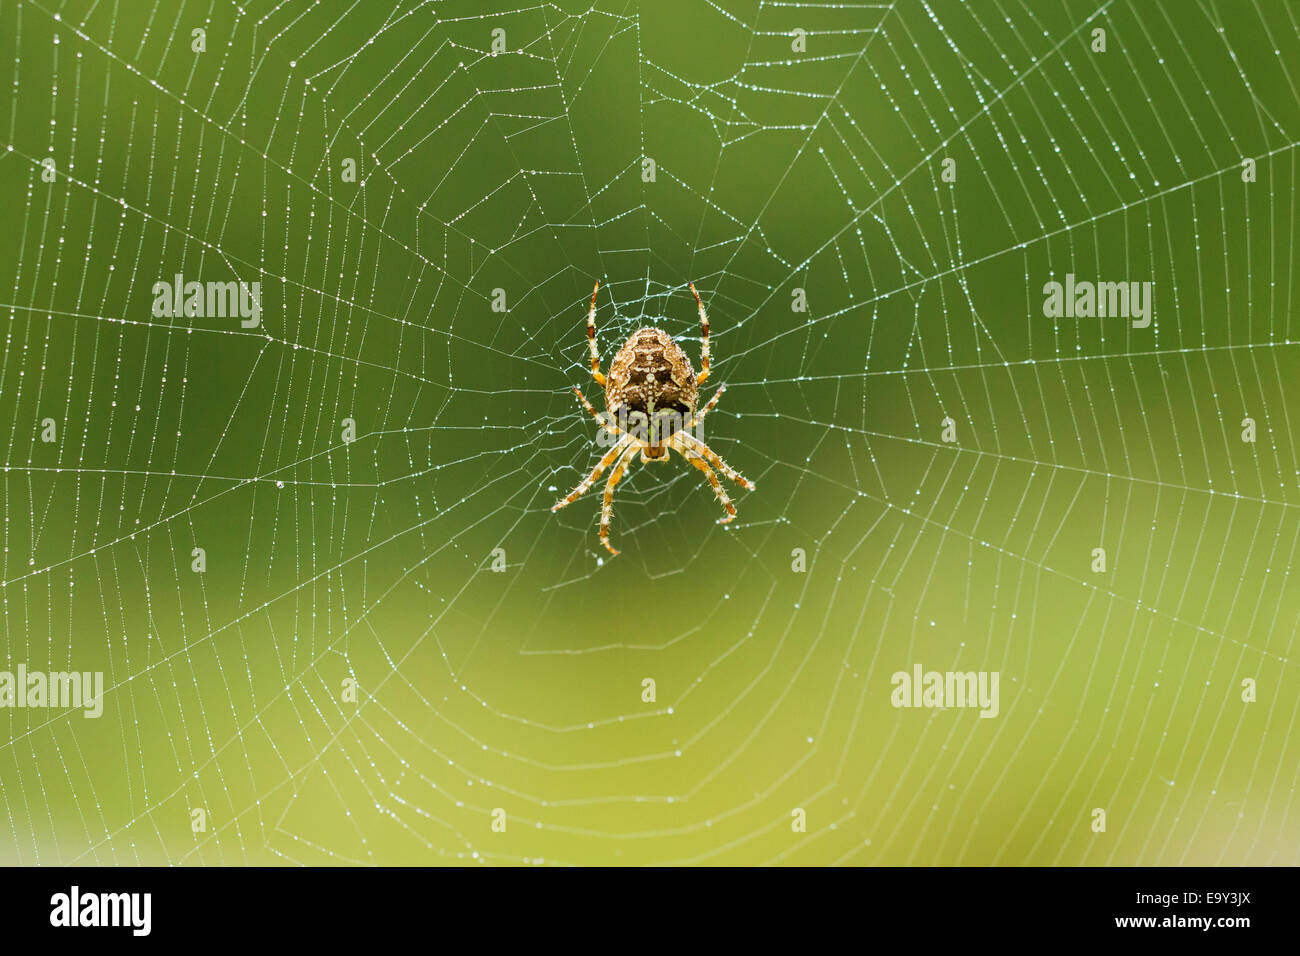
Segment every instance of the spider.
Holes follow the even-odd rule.
[[[586,325],[594,380],[604,388],[609,419],[602,418],[576,385],[574,390],[582,404],[606,432],[619,438],[584,480],[569,495],[551,507],[554,513],[587,492],[606,470],[614,466],[605,486],[600,525],[600,541],[613,556],[619,553],[608,541],[614,489],[639,451],[645,462],[666,461],[673,449],[704,474],[726,513],[717,523],[729,523],[737,511],[719,481],[715,469],[751,492],[756,486],[722,461],[692,430],[716,406],[726,386],[722,383],[707,404],[696,413],[699,387],[710,376],[709,320],[693,283],[688,284],[697,302],[702,332],[701,371],[697,376],[687,356],[668,334],[656,327],[642,327],[633,333],[612,360],[608,377],[601,373],[595,327],[597,281],[592,297]],[[635,420],[638,427],[628,427]]]

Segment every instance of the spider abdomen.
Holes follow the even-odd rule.
[[[652,411],[673,410],[688,418],[694,414],[698,398],[698,388],[696,374],[687,356],[668,334],[656,327],[644,327],[633,333],[611,362],[606,384],[606,399],[609,412],[617,418],[638,412],[650,415]]]

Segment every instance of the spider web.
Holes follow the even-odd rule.
[[[8,863],[318,863],[1297,864],[1296,519],[1295,152],[1300,136],[1300,23],[1289,3],[1047,1],[538,3],[491,9],[470,2],[20,2],[0,7],[0,38],[13,64],[3,137],[5,341],[0,393],[14,423],[4,451],[3,668],[105,672],[105,714],[15,708],[0,714],[0,840]],[[586,362],[585,303],[599,278],[597,336],[604,364],[635,327],[662,326],[698,361],[692,280],[712,319],[713,377],[728,390],[704,427],[709,445],[757,485],[728,527],[700,474],[682,462],[633,466],[616,494],[611,561],[596,537],[600,487],[554,516],[549,507],[588,473],[602,451],[571,387],[601,404]],[[1066,278],[1155,282],[1153,323],[1044,317],[1042,286]],[[999,673],[1000,713],[892,708],[890,675],[913,668]],[[263,321],[151,315],[154,282],[260,281]]]

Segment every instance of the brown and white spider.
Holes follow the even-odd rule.
[[[697,377],[687,356],[668,334],[656,327],[642,327],[633,333],[612,360],[608,377],[601,373],[595,334],[597,281],[586,323],[593,377],[604,388],[609,417],[601,418],[576,385],[573,389],[585,408],[608,433],[619,438],[588,475],[569,495],[551,508],[554,513],[587,492],[607,469],[614,466],[605,485],[600,528],[601,541],[613,556],[619,554],[608,541],[614,489],[638,451],[646,462],[668,460],[670,450],[675,450],[705,475],[727,514],[717,522],[724,524],[734,519],[737,510],[719,482],[715,469],[752,492],[756,486],[722,461],[692,430],[717,403],[726,387],[722,383],[708,403],[697,413],[698,387],[708,378],[710,366],[708,317],[692,282],[689,286],[697,301],[702,331],[701,370]]]

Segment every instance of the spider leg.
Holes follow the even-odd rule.
[[[709,323],[707,315],[701,300],[692,283],[688,283],[697,303],[701,323],[702,339],[701,371],[697,377],[697,385],[703,383],[709,375],[710,369],[709,336]]]
[[[612,515],[614,490],[640,446],[631,442],[629,437],[629,446],[612,471],[605,487],[601,514],[600,533],[601,541],[609,552],[615,556],[620,553],[609,543],[609,525]]]
[[[727,524],[736,517],[736,508],[724,490],[717,476],[702,457],[693,451],[679,446],[678,449],[686,460],[703,473],[711,485],[716,496],[726,511],[726,515],[718,520],[718,524]]]
[[[599,478],[602,473],[632,445],[633,440],[631,436],[626,435],[613,445],[597,464],[591,473],[565,498],[555,504],[551,510],[556,512],[574,501],[587,491]]]
[[[624,434],[623,430],[611,422],[603,418],[588,401],[578,387],[574,386],[574,391],[577,395],[585,408],[597,421],[605,430],[614,435],[620,435]]]
[[[684,448],[688,449],[706,460],[727,477],[748,490],[754,491],[756,486],[729,466],[702,441],[685,432],[680,432],[674,437],[679,437]]]
[[[704,418],[706,414],[716,406],[720,398],[726,387],[725,383],[722,383],[707,404],[700,410],[696,414],[683,428],[683,430],[689,430],[694,429],[699,422]]]
[[[598,280],[593,290],[587,322],[587,331],[593,377],[597,383],[603,386],[606,384],[606,377],[600,372],[598,351],[597,351],[595,326],[596,298],[599,285]]]

